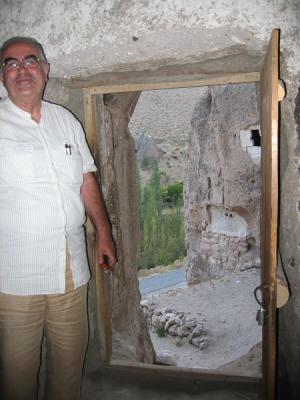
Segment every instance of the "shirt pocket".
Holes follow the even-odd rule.
[[[36,180],[38,182],[44,182],[46,183],[53,182],[53,175],[52,170],[51,161],[44,147],[40,145],[35,145],[34,148],[34,156],[33,160],[34,164]]]
[[[78,151],[77,148],[73,148],[71,154],[67,155],[66,157],[68,165],[68,170],[70,179],[72,183],[81,184],[83,180],[83,160],[81,155]]]
[[[33,160],[33,154],[34,148],[31,144],[23,143],[11,143],[7,144],[7,142],[0,140],[0,182],[3,184],[9,185],[17,183],[20,184],[26,183],[30,183],[34,180],[35,176],[35,170]]]

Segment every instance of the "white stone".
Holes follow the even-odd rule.
[[[208,343],[207,340],[204,339],[199,337],[196,337],[192,339],[191,343],[195,346],[199,348],[201,350],[202,350],[208,347]]]
[[[165,351],[157,354],[156,355],[156,364],[166,365],[175,366],[177,365],[176,358],[175,356],[167,351]]]
[[[191,332],[192,331],[188,328],[184,326],[180,326],[182,327],[178,327],[176,331],[177,335],[181,337],[185,337],[189,335]]]

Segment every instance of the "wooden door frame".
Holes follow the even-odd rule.
[[[279,102],[285,97],[285,90],[279,76],[279,47],[280,31],[276,28],[272,33],[262,68],[260,83],[260,123],[262,135],[262,147],[261,170],[262,180],[261,203],[261,257],[262,271],[260,288],[261,292],[261,303],[264,312],[263,335],[263,373],[266,399],[273,400],[276,395],[277,321],[277,309],[283,306],[289,298],[288,286],[282,270],[278,264],[278,252],[279,186],[279,150],[278,146],[279,140]]]
[[[145,75],[144,79],[139,78],[137,83],[134,78],[135,73],[132,73],[132,79],[122,81],[122,78],[117,79],[113,82],[105,83],[93,86],[83,87],[86,135],[93,155],[97,155],[97,146],[95,142],[96,122],[95,111],[96,113],[95,100],[97,95],[126,92],[182,88],[230,84],[247,83],[255,83],[260,82],[260,71],[247,72],[226,74],[213,74],[210,76],[200,77],[194,74],[187,73],[179,76],[174,76],[149,78]],[[259,378],[245,377],[228,374],[224,375],[214,370],[190,369],[184,368],[164,367],[153,365],[146,365],[136,362],[111,361],[111,329],[110,320],[105,301],[98,303],[99,318],[102,322],[99,326],[101,340],[104,341],[105,355],[105,360],[110,366],[120,368],[127,367],[133,369],[142,369],[151,371],[158,374],[169,374],[175,371],[183,373],[193,373],[197,375],[198,379],[209,380],[215,379],[236,382],[254,383],[259,384],[263,381]],[[105,283],[105,279],[101,270],[96,267],[96,295],[98,299],[106,292]],[[91,223],[87,224],[92,238],[94,234]],[[95,266],[98,260],[94,260]],[[268,397],[269,400],[273,399],[273,397]],[[276,225],[278,221],[273,221]],[[274,201],[278,202],[278,198]]]
[[[120,79],[120,82],[117,81],[113,83],[87,87],[83,87],[83,93],[85,98],[91,96],[101,94],[119,93],[141,91],[156,90],[185,88],[207,86],[244,83],[260,82],[260,71],[252,71],[254,72],[249,72],[225,74],[213,74],[208,77],[200,77],[192,75],[188,72],[184,75],[169,77],[164,77],[153,79],[152,77],[148,78],[145,74],[144,82],[135,82],[133,77],[131,82]]]

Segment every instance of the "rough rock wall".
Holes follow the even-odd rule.
[[[241,0],[191,0],[187,1],[179,0],[105,0],[101,1],[89,0],[32,0],[33,11],[28,5],[28,0],[1,0],[1,8],[0,23],[1,27],[0,42],[12,34],[34,35],[46,45],[47,54],[52,65],[51,76],[88,76],[99,71],[123,70],[133,63],[157,62],[161,65],[174,63],[174,60],[187,61],[206,58],[208,53],[222,51],[226,48],[235,55],[238,51],[261,52],[273,28],[280,27],[285,34],[285,40],[292,48],[293,38],[286,35],[292,33],[291,21],[298,27],[297,8],[298,0],[256,0],[252,3]]]
[[[187,263],[187,281],[191,284],[214,277],[222,276],[227,270],[236,270],[247,264],[258,264],[260,238],[259,233],[260,185],[259,146],[255,146],[251,137],[254,131],[258,136],[258,116],[256,92],[254,84],[240,84],[215,87],[210,87],[200,99],[195,108],[192,123],[192,130],[189,145],[185,184],[185,218],[186,240],[188,258]]]
[[[281,74],[287,86],[287,95],[281,104],[280,135],[280,214],[279,245],[280,255],[290,288],[290,299],[286,305],[279,310],[278,317],[279,336],[278,349],[278,399],[298,400],[300,391],[300,383],[299,379],[300,369],[300,240],[300,180],[300,124],[299,119],[300,87],[299,83],[300,65],[293,71],[283,58]],[[296,42],[300,43],[300,33]]]
[[[128,129],[128,123],[140,94],[135,92],[110,95],[105,95],[103,107],[99,108],[102,127],[99,132],[99,148],[101,171],[101,180],[107,208],[112,224],[117,247],[118,263],[113,274],[112,303],[112,358],[116,360],[138,361],[152,363],[154,359],[154,352],[144,316],[140,307],[140,295],[137,276],[137,265],[140,249],[140,235],[137,206],[135,145]]]

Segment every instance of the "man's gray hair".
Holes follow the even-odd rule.
[[[16,37],[12,37],[4,42],[1,47],[0,50],[0,59],[1,63],[3,61],[2,56],[6,49],[12,45],[18,43],[25,43],[33,46],[38,50],[41,60],[47,62],[45,54],[42,45],[35,39],[30,37],[18,36],[14,36]]]

